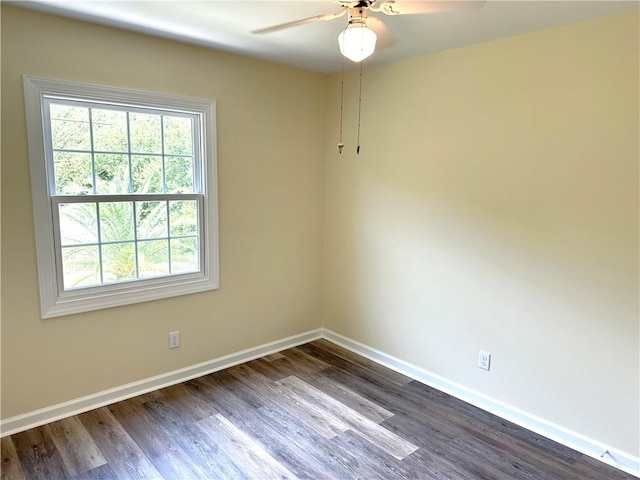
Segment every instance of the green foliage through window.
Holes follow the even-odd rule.
[[[51,146],[56,195],[75,196],[76,200],[59,203],[58,208],[64,289],[70,289],[198,271],[200,267],[199,240],[199,200],[180,197],[199,192],[194,174],[194,119],[190,116],[141,112],[137,109],[99,107],[91,103],[52,101],[49,105],[51,132]],[[144,200],[145,195],[155,195],[154,199]]]

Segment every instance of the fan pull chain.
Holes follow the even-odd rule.
[[[360,137],[361,115],[362,93],[363,66],[363,62],[360,62],[360,76],[359,93],[358,114],[357,137],[357,148],[356,152],[359,156],[360,148]]]
[[[341,86],[340,110],[340,125],[339,142],[337,145],[337,147],[340,155],[343,149],[344,145],[342,138],[343,132],[343,115],[344,93],[344,58],[342,55],[342,63]]]

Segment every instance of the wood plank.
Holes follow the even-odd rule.
[[[285,358],[267,362],[262,359],[257,359],[246,363],[245,365],[251,368],[257,372],[273,381],[281,380],[282,379],[293,374],[293,370],[289,364],[285,362]]]
[[[195,470],[190,476],[200,478],[243,478],[242,474],[229,457],[216,443],[211,441],[199,427],[193,422],[184,422],[178,410],[173,407],[168,399],[150,401],[144,404],[151,415],[166,431],[174,437],[180,449],[192,460],[188,466]]]
[[[521,471],[520,461],[511,457],[508,453],[503,452],[498,449],[486,450],[480,446],[480,442],[472,442],[473,448],[461,445],[456,441],[460,433],[453,427],[449,428],[448,426],[436,421],[430,421],[426,423],[421,419],[417,419],[413,415],[409,416],[403,414],[394,416],[382,424],[391,430],[400,432],[421,447],[414,458],[423,463],[422,452],[434,453],[440,467],[444,464],[450,472],[453,466],[461,470],[463,476],[469,476],[473,478],[510,479],[537,478],[529,476],[530,468]],[[539,479],[544,480],[545,476],[538,474]],[[477,458],[483,458],[482,462],[478,462]],[[558,476],[554,480],[563,479]],[[486,455],[489,450],[492,455]],[[509,464],[511,460],[515,464]]]
[[[519,469],[517,473],[511,472],[512,478],[518,478],[527,472],[531,475],[540,471],[548,472],[551,478],[573,479],[580,480],[584,478],[572,469],[577,453],[563,446],[482,410],[417,382],[413,382],[402,388],[418,391],[425,400],[429,399],[429,417],[434,425],[438,425],[442,428],[459,430],[455,442],[464,442],[469,445],[463,448],[468,451],[478,447],[486,452],[479,456],[485,459],[497,451],[502,457],[506,469],[510,471],[512,466]],[[532,452],[531,443],[535,443],[541,447]],[[543,474],[536,473],[541,479],[548,478]]]
[[[318,433],[326,438],[331,438],[349,429],[348,425],[335,418],[325,416],[322,406],[311,404],[292,394],[275,382],[260,374],[246,365],[238,365],[228,370],[234,377],[248,385],[265,396],[271,398],[292,414]]]
[[[79,419],[85,427],[98,448],[108,463],[110,468],[117,477],[129,479],[162,479],[162,476],[140,448],[106,407],[79,415]]]
[[[325,417],[335,419],[343,423],[380,448],[396,458],[400,460],[419,448],[414,445],[341,403],[297,378],[292,376],[277,382],[285,387],[302,402],[312,405],[322,405]]]
[[[394,478],[393,472],[387,472],[383,475],[381,475],[382,466],[377,459],[364,456],[361,451],[354,450],[348,445],[343,442],[342,438],[351,432],[347,431],[331,440],[329,452],[332,457],[348,475],[343,478],[366,479],[364,480]]]
[[[66,469],[63,461],[54,443],[49,434],[45,431],[43,427],[38,427],[27,431],[12,435],[11,438],[13,441],[24,473],[27,478],[53,479],[70,477],[71,475]]]
[[[540,480],[561,478],[565,480],[583,480],[584,477],[576,472],[573,464],[566,463],[558,456],[554,456],[545,451],[533,451],[519,439],[489,428],[482,424],[462,423],[462,433],[452,443],[468,453],[473,452],[509,474],[514,478],[535,478]],[[449,415],[448,420],[442,420],[448,424],[460,424],[460,420],[465,420],[465,416],[460,416],[457,422],[452,422]],[[513,471],[514,467],[518,472]],[[530,432],[532,436],[536,434]]]
[[[343,368],[334,366],[323,371],[323,375],[330,381],[342,387],[347,388],[355,392],[364,398],[395,414],[402,413],[408,405],[412,413],[416,411],[419,413],[424,408],[416,408],[410,398],[412,393],[402,389],[402,387],[394,383],[377,376],[371,376],[364,374],[358,369],[346,370]]]
[[[299,372],[315,373],[330,367],[331,365],[318,358],[317,358],[306,353],[298,347],[285,350],[282,353],[284,357],[283,361],[287,361],[291,365]]]
[[[302,372],[313,374],[330,367],[330,365],[308,354],[297,348],[292,348],[281,352],[281,358],[267,361],[263,358],[248,362],[247,365],[260,373],[273,380],[279,380],[286,377],[299,374]]]
[[[354,453],[362,462],[366,461],[370,470],[376,472],[376,478],[390,479],[395,478],[403,479],[432,478],[432,477],[410,467],[403,461],[396,458],[373,443],[367,440],[354,431],[349,430],[335,439],[335,443],[345,450]]]
[[[208,471],[202,468],[188,455],[182,449],[178,448],[161,455],[153,458],[152,462],[157,470],[162,474],[163,478],[168,480],[173,479],[194,479],[223,478],[221,477],[214,477],[206,472]]]
[[[119,480],[119,478],[127,478],[125,477],[119,477],[116,475],[108,464],[105,464],[100,466],[72,477],[70,476],[71,480]]]
[[[520,445],[530,449],[531,443],[535,444],[538,450],[547,457],[560,460],[571,465],[583,456],[578,452],[542,436],[534,433],[472,405],[414,380],[406,385],[403,389],[417,393],[422,402],[428,402],[432,406],[430,411],[446,411],[445,418],[450,421],[460,424],[467,423],[471,430],[490,432],[495,437],[507,438],[506,445]]]
[[[136,443],[152,462],[156,458],[178,449],[177,441],[160,425],[153,419],[143,404],[136,401],[127,400],[109,406],[108,408],[111,413],[122,426],[127,433]]]
[[[163,389],[163,398],[169,400],[174,407],[184,416],[192,421],[196,422],[200,420],[216,414],[217,412],[212,403],[206,400],[198,394],[194,394],[193,390],[189,388],[184,384],[179,384]]]
[[[276,442],[281,444],[283,449],[277,453],[284,453],[284,463],[301,478],[320,479],[320,478],[347,479],[358,477],[346,467],[341,455],[334,451],[332,440],[326,439],[277,405],[273,404],[262,407],[258,412],[261,421],[270,426],[275,435]]]
[[[420,472],[427,478],[435,478],[441,480],[499,480],[496,478],[490,477],[473,473],[466,470],[461,466],[444,458],[442,454],[434,452],[424,448],[421,448],[402,461],[408,466]]]
[[[251,387],[230,376],[227,380],[233,382],[233,388],[216,388],[212,391],[200,386],[199,394],[208,395],[218,411],[267,448],[270,454],[294,473],[298,478],[307,478],[312,480],[349,478],[347,473],[339,469],[329,454],[312,455],[308,452],[318,452],[325,439],[283,410],[277,404],[264,397],[261,402],[265,405],[259,409],[247,408],[243,401],[243,397],[257,395]],[[195,381],[186,383],[191,387]]]
[[[5,437],[0,440],[1,461],[0,472],[0,480],[21,480],[25,478],[16,449],[11,437]]]
[[[133,401],[142,404],[152,400],[161,399],[163,396],[163,389],[159,389],[161,390],[157,390],[131,398],[129,401]]]
[[[206,379],[196,379],[186,383],[185,385],[193,395],[201,398],[205,401],[209,403],[216,413],[227,415],[231,413],[240,413],[256,411],[261,406],[271,401],[268,398],[264,397],[226,372],[225,371],[226,378],[220,378],[220,376],[210,377]]]
[[[334,382],[330,380],[322,373],[315,373],[313,374],[298,374],[297,376],[307,383],[318,389],[375,422],[379,423],[395,415],[388,410],[367,399],[343,385]]]
[[[431,432],[431,436],[420,439],[422,441],[437,441],[430,446],[423,445],[408,437],[405,437],[417,446],[423,446],[428,448],[436,447],[439,442],[447,442],[466,432],[455,422],[442,423],[434,410],[437,405],[425,403],[420,395],[407,389],[406,386],[400,386],[376,376],[371,377],[364,375],[356,368],[351,371],[347,371],[341,368],[333,368],[322,371],[327,378],[338,384],[346,386],[373,402],[393,412],[403,420],[407,419],[411,424],[418,423],[427,431]]]
[[[52,443],[50,436],[45,433],[42,427],[37,427],[13,435],[10,437],[17,452],[24,450],[30,449],[34,446],[39,444]],[[56,448],[54,444],[52,448]]]
[[[257,409],[272,401],[268,398],[249,385],[248,387],[230,373],[230,369],[226,369],[212,374],[195,379],[186,383],[188,387],[197,389],[203,393],[205,397],[215,405],[217,395],[227,393],[234,396],[238,403],[238,407],[249,409]]]
[[[296,479],[295,475],[271,456],[261,444],[253,440],[235,425],[220,414],[216,414],[198,422],[198,426],[231,457],[234,464],[248,478],[265,478]]]
[[[76,415],[44,426],[42,429],[50,435],[62,459],[67,471],[71,476],[79,474],[95,468],[107,463],[93,440]]]
[[[262,357],[262,360],[269,362],[283,358],[284,358],[284,355],[282,353],[278,352],[273,354]]]
[[[454,450],[464,452],[465,460],[475,458],[483,458],[483,465],[490,467],[495,474],[497,478],[507,478],[517,480],[556,480],[561,477],[564,480],[582,480],[575,474],[571,474],[569,470],[561,473],[547,470],[547,471],[534,467],[522,457],[515,456],[505,450],[497,448],[492,448],[481,441],[475,440],[471,441],[468,438],[462,437],[453,440],[450,444]]]
[[[584,455],[575,463],[575,472],[584,480],[599,480],[603,479],[612,480],[637,480],[637,478],[620,470],[612,468],[609,466],[593,458]]]
[[[392,382],[402,386],[414,380],[413,379],[379,364],[375,362],[341,347],[325,339],[320,339],[306,345],[312,345],[321,349],[333,355],[360,367],[383,376]]]
[[[356,377],[390,391],[396,391],[407,383],[400,383],[389,378],[384,375],[384,370],[390,370],[383,367],[373,370],[356,364],[333,354],[312,344],[301,345],[299,348],[311,355],[316,355],[332,367],[323,371],[335,373],[337,371],[343,372],[351,376]],[[350,387],[346,383],[345,386]],[[393,409],[388,410],[393,411]]]

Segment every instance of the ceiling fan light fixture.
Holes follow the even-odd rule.
[[[340,33],[338,37],[339,48],[342,55],[356,63],[362,61],[374,53],[377,37],[376,33],[367,27],[366,24],[358,22],[359,23],[350,23],[345,30]]]

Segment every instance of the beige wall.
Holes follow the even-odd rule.
[[[2,5],[2,414],[5,418],[323,326],[415,364],[441,376],[635,455],[638,451],[639,353],[638,308],[638,16],[628,15],[575,25],[366,69],[361,156],[355,156],[356,73],[348,74],[344,154],[337,156],[339,78],[318,75],[158,39],[36,13]],[[21,74],[44,76],[216,99],[218,112],[221,290],[49,320],[40,320]],[[478,349],[493,352],[492,372],[486,373],[476,367]],[[181,349],[167,350],[167,333],[178,328],[182,333]]]
[[[465,386],[637,456],[639,448],[639,413],[638,182],[639,138],[638,15],[632,14],[559,28],[366,69],[363,100],[361,154],[355,155],[355,116],[351,113],[345,117],[345,154],[337,156],[339,77],[333,78],[329,101],[327,152],[325,187],[324,326]],[[357,74],[347,76],[349,113],[357,106]],[[477,368],[480,349],[493,353],[491,373]]]
[[[319,327],[322,230],[322,207],[325,77],[191,46],[23,10],[2,5],[2,173],[2,418],[8,417],[190,365]],[[213,99],[217,100],[220,239],[220,290],[171,299],[46,320],[40,319],[22,84],[22,74],[64,79]],[[168,350],[168,331],[180,330],[182,343],[178,350]]]

